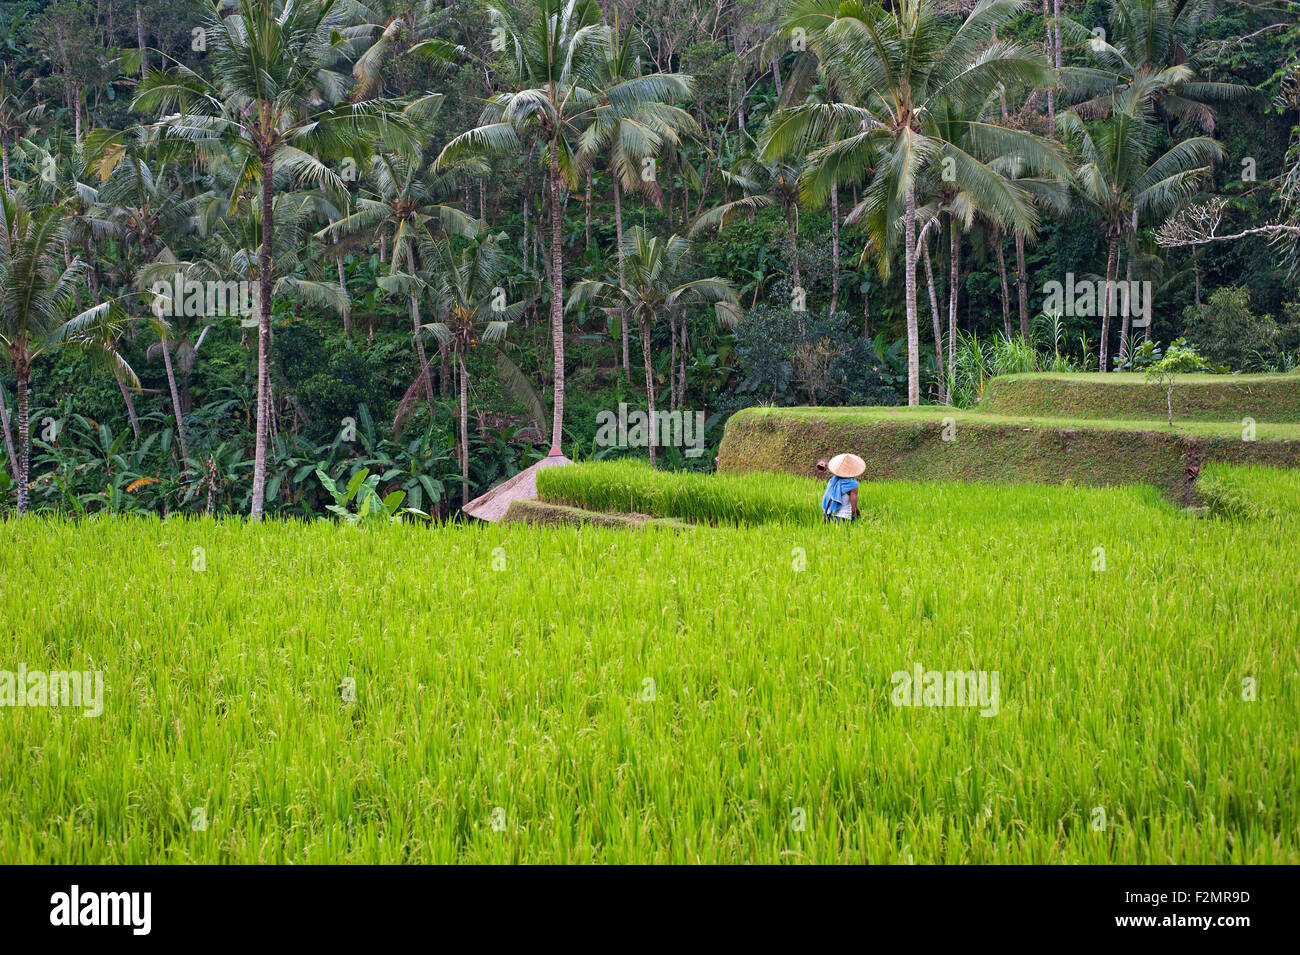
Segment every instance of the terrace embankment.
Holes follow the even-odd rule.
[[[995,377],[988,382],[977,410],[989,414],[1046,417],[1162,420],[1166,415],[1166,393],[1141,373],[1079,374],[1030,373]],[[1229,375],[1198,374],[1178,376],[1172,402],[1175,420],[1239,422],[1246,417],[1269,422],[1300,422],[1300,373],[1283,374]]]
[[[1169,429],[1163,422],[1014,417],[928,406],[924,408],[751,408],[733,415],[727,423],[717,459],[721,472],[768,471],[813,476],[815,460],[848,450],[861,455],[868,465],[863,480],[937,480],[1091,485],[1102,486],[1142,483],[1156,486],[1174,501],[1185,504],[1201,502],[1194,482],[1206,462],[1300,467],[1300,430],[1294,425],[1258,423],[1252,440],[1242,440],[1246,430],[1238,423],[1193,423]]]

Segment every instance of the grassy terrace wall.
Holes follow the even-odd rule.
[[[718,469],[723,472],[768,471],[813,476],[815,460],[848,450],[861,455],[868,465],[863,480],[938,480],[1096,485],[1151,484],[1182,504],[1198,500],[1193,478],[1207,462],[1266,464],[1300,468],[1300,429],[1293,425],[1257,425],[1257,441],[1243,441],[1240,424],[1197,423],[1170,429],[1149,421],[1054,419],[1003,416],[941,408],[791,409],[752,408],[729,418],[719,452]],[[944,441],[945,429],[954,440]]]
[[[998,376],[988,384],[978,410],[989,414],[1119,419],[1164,418],[1166,413],[1165,392],[1140,373],[1102,374],[1033,374]],[[1300,421],[1300,374],[1262,375],[1190,375],[1177,377],[1173,400],[1175,420],[1240,421],[1245,417],[1271,422]]]

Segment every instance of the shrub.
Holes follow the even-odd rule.
[[[736,390],[746,404],[766,402],[784,406],[797,404],[846,405],[893,405],[898,399],[890,368],[869,340],[862,337],[855,323],[844,313],[793,312],[790,308],[763,308],[749,311],[736,328],[736,353],[743,378]]]
[[[1201,305],[1189,305],[1184,311],[1185,337],[1196,343],[1204,357],[1213,364],[1224,364],[1235,370],[1268,370],[1275,367],[1281,356],[1293,352],[1300,341],[1300,325],[1291,320],[1282,328],[1269,314],[1257,315],[1249,308],[1249,290],[1241,287],[1226,287],[1217,290]]]

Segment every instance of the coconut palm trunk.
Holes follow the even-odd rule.
[[[343,330],[345,338],[350,338],[352,331],[352,322],[350,302],[347,293],[345,269],[341,256],[337,262],[337,272],[340,291],[342,295],[342,314]]]
[[[687,368],[688,324],[684,313],[680,322],[681,347],[679,352],[680,356],[680,375],[678,387],[678,407],[684,406],[686,390]]]
[[[678,398],[677,393],[677,345],[678,345],[676,316],[670,312],[669,321],[670,355],[668,380],[669,384],[669,411],[676,410]]]
[[[830,311],[833,315],[837,309],[840,281],[839,216],[838,185],[831,187],[830,196],[831,228],[832,244],[832,287],[830,305]]]
[[[1110,329],[1110,301],[1117,268],[1118,236],[1117,232],[1112,230],[1108,243],[1108,255],[1106,277],[1106,285],[1103,291],[1102,302],[1102,317],[1100,335],[1099,358],[1099,371],[1103,372],[1107,371],[1109,355],[1108,348],[1108,340]]]
[[[943,374],[944,364],[943,335],[940,322],[940,316],[936,286],[933,271],[932,261],[927,241],[921,248],[926,276],[932,325],[932,331],[935,343],[936,373],[938,380],[938,397],[941,402],[945,400],[947,382]]]
[[[406,266],[412,282],[410,297],[410,309],[415,347],[419,362],[421,376],[431,415],[434,411],[434,397],[431,379],[431,374],[424,345],[419,312],[418,293],[415,287],[415,262],[412,242],[406,244]]]
[[[30,379],[30,371],[24,359],[17,367],[17,403],[19,454],[17,478],[17,513],[21,516],[27,512],[28,506],[30,455],[30,442],[28,390]],[[24,342],[19,343],[19,352],[25,351]]]
[[[1025,241],[1024,232],[1016,231],[1014,237],[1016,257],[1017,280],[1017,291],[1019,318],[1022,339],[1027,342],[1030,336],[1028,309],[1028,294],[1025,255]]]
[[[551,288],[550,317],[554,357],[553,375],[554,397],[551,443],[552,451],[558,453],[562,445],[565,377],[563,311],[562,187],[559,163],[558,129],[551,133],[549,148],[549,173],[551,232]]]
[[[117,383],[127,411],[128,419],[134,435],[138,439],[140,436],[140,432],[138,416],[129,390],[124,382],[120,378],[116,378]],[[6,438],[7,436],[7,424],[6,426]]]
[[[4,394],[3,386],[0,386],[0,424],[3,428],[9,468],[9,473],[16,477],[18,473],[18,462],[14,447],[8,410]]]
[[[794,206],[793,202],[787,202],[785,211],[787,223],[788,239],[793,285],[797,289],[802,288],[797,243],[797,230],[794,211]]]
[[[620,289],[625,286],[625,275],[623,241],[623,225],[621,199],[621,185],[617,174],[614,174],[614,201],[618,270]],[[630,373],[629,341],[630,337],[626,316],[621,321],[621,352],[622,368],[625,375]]]
[[[162,349],[165,369],[172,403],[182,461],[182,470],[184,470],[184,462],[189,459],[189,454],[183,424],[182,408],[177,387],[170,351],[170,343],[165,339],[160,342]]]
[[[950,266],[948,312],[948,352],[947,356],[949,389],[948,399],[951,405],[951,384],[955,379],[955,363],[958,301],[959,295],[960,260],[961,233],[955,218],[949,214],[949,262]]]
[[[919,336],[917,315],[915,246],[916,242],[916,205],[914,184],[908,183],[905,195],[904,227],[905,233],[905,298],[908,348],[908,406],[918,406],[920,397],[919,372]]]
[[[262,240],[260,262],[258,315],[258,382],[254,466],[250,518],[261,521],[264,511],[270,398],[269,389],[269,353],[271,345],[270,318],[273,258],[273,217],[274,173],[273,159],[269,151],[264,150],[261,156],[262,196]]]
[[[1121,330],[1118,355],[1119,366],[1121,371],[1128,356],[1131,315],[1131,302],[1127,302],[1121,316]],[[1131,246],[1127,251],[1126,274],[1126,290],[1131,290],[1133,259],[1134,250]]]
[[[1042,7],[1044,24],[1046,36],[1045,52],[1048,63],[1052,64],[1055,60],[1054,51],[1054,42],[1053,26],[1050,15],[1049,0],[1043,0]],[[1055,123],[1056,117],[1054,89],[1050,86],[1046,89],[1049,127],[1055,130]]]
[[[459,422],[460,458],[462,482],[462,505],[469,503],[468,459],[468,411],[467,404],[468,390],[467,386],[468,376],[463,354],[457,356],[459,371],[459,391],[460,407]]]
[[[1009,340],[1013,337],[1010,315],[1009,289],[1006,265],[1002,242],[1002,234],[1000,229],[994,231],[994,242],[996,250],[1001,290],[1001,304],[1003,316],[1005,338]]]
[[[650,317],[643,310],[640,315],[640,322],[647,398],[648,420],[648,442],[649,458],[651,466],[655,466],[656,461],[655,432],[655,391],[654,387],[650,345]]]

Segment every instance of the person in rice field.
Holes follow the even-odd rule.
[[[858,477],[865,472],[865,461],[856,455],[847,453],[837,455],[828,461],[823,459],[817,462],[818,473],[830,473],[822,501],[822,511],[825,520],[851,522],[859,516],[858,499]]]

